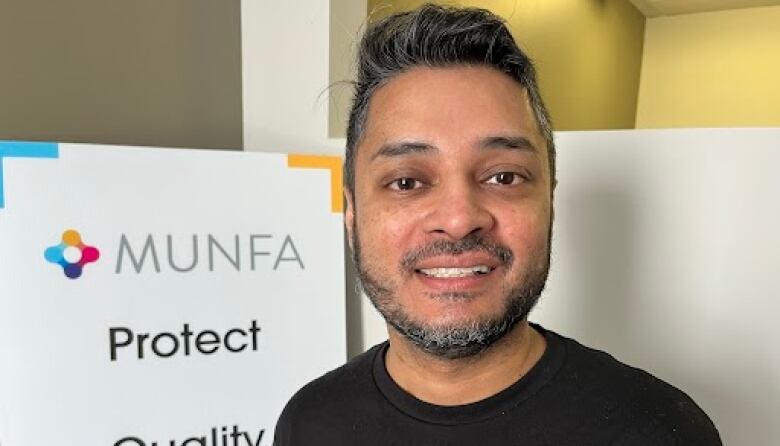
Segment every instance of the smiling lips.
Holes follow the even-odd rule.
[[[483,252],[468,252],[460,254],[448,256],[437,256],[433,258],[429,258],[422,261],[416,266],[415,271],[425,277],[437,279],[450,279],[467,278],[487,275],[497,268],[500,262],[492,256]]]
[[[487,265],[476,265],[469,267],[442,267],[418,269],[416,271],[421,273],[429,277],[440,278],[457,278],[488,274],[495,268],[493,268]]]

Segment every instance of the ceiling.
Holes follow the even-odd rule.
[[[767,6],[775,6],[780,5],[780,0],[629,0],[647,17],[654,17],[703,12],[745,8]]]

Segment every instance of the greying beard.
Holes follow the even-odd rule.
[[[505,307],[497,317],[476,320],[464,325],[451,325],[435,326],[423,324],[415,320],[398,304],[398,300],[391,289],[384,286],[367,271],[362,263],[359,239],[356,225],[353,232],[353,258],[358,274],[358,286],[363,290],[386,321],[414,345],[423,351],[434,356],[446,359],[461,359],[479,354],[510,332],[520,321],[525,320],[537,301],[545,285],[549,269],[550,258],[549,239],[546,260],[543,266],[531,271],[521,282],[507,291]],[[437,255],[448,254],[456,255],[467,251],[482,251],[491,254],[504,266],[508,266],[512,263],[514,256],[508,248],[495,244],[475,234],[457,241],[438,240],[420,249],[405,255],[401,262],[402,267],[407,269],[423,258]],[[467,293],[449,293],[434,298],[463,299],[473,298]]]

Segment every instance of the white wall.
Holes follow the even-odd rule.
[[[780,179],[775,171],[780,162],[780,129],[679,130],[558,133],[560,151],[552,268],[549,285],[532,319],[592,346],[605,350],[627,363],[644,368],[688,392],[711,415],[727,445],[776,445],[780,427],[775,421],[780,411],[780,356],[777,348],[780,332],[776,319],[780,312],[780,282],[776,279],[780,262]]]
[[[319,95],[328,85],[329,6],[327,2],[319,1],[271,2],[267,1],[245,0],[242,4],[242,44],[244,143],[246,150],[289,152],[293,151],[316,152],[327,137],[327,98]]]
[[[328,89],[331,83],[339,81],[344,73],[349,73],[352,56],[350,35],[357,36],[366,16],[366,2],[359,1],[334,0],[333,8],[326,0],[299,0],[292,2],[274,2],[254,0],[242,0],[242,47],[244,142],[245,150],[343,155],[344,139],[329,139],[329,110],[332,94],[344,95],[344,88]],[[343,107],[345,100],[341,96],[335,105]],[[337,47],[330,51],[330,41]]]

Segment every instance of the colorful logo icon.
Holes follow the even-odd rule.
[[[79,278],[82,274],[83,268],[87,263],[91,263],[97,261],[100,255],[99,250],[95,247],[84,244],[78,231],[70,229],[63,233],[61,243],[47,248],[44,252],[44,256],[47,261],[62,266],[65,276],[71,279]]]

